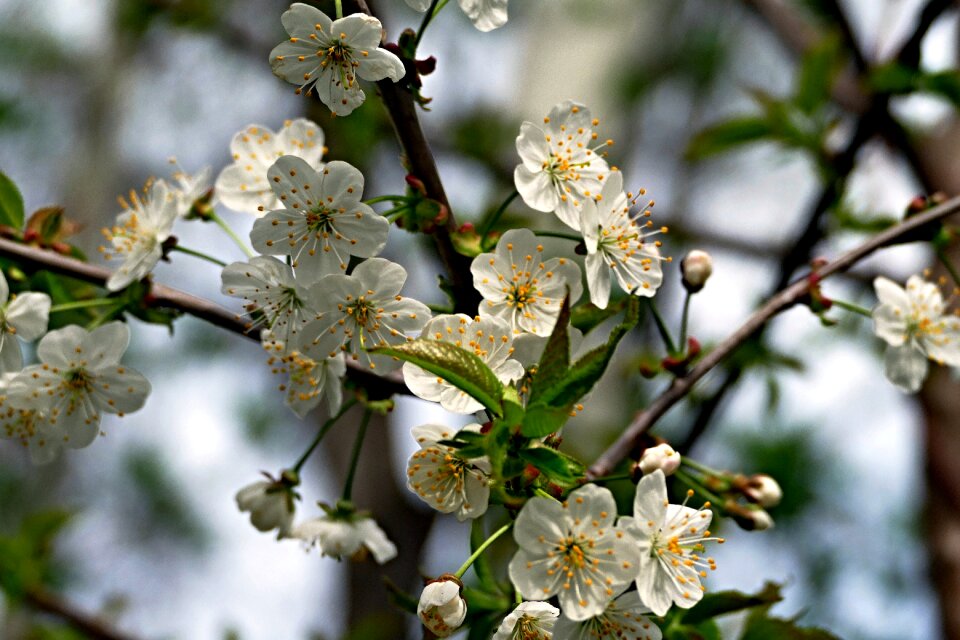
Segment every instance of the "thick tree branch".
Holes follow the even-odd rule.
[[[676,379],[669,388],[638,414],[614,444],[609,447],[588,470],[588,477],[597,477],[609,474],[621,460],[628,456],[633,447],[653,424],[692,390],[694,384],[732,353],[747,339],[777,314],[797,303],[808,294],[810,285],[807,278],[801,278],[771,298],[740,327],[703,358],[685,377]],[[916,238],[923,228],[960,211],[960,197],[956,197],[941,205],[921,214],[912,217],[900,224],[881,233],[818,270],[817,275],[822,280],[834,274],[845,271],[875,251],[896,242]]]
[[[0,238],[0,255],[15,260],[20,267],[28,271],[47,271],[70,277],[103,287],[112,272],[106,268],[84,262],[47,250],[21,244],[5,238]],[[236,314],[210,301],[164,285],[153,284],[145,302],[153,307],[173,309],[206,321],[214,325],[259,342],[259,331],[249,329],[246,321]],[[400,375],[377,376],[353,362],[348,361],[348,376],[352,381],[377,395],[410,394]]]
[[[31,590],[26,593],[24,597],[25,602],[36,610],[55,616],[73,628],[92,640],[137,640],[137,636],[131,635],[118,631],[96,617],[78,609],[70,603],[49,592],[37,590]]]

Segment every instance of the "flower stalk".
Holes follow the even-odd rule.
[[[470,567],[483,553],[487,548],[501,536],[512,528],[514,523],[511,521],[496,531],[474,551],[454,574],[457,579],[461,578]]]

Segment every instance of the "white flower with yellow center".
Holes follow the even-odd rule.
[[[397,549],[384,532],[372,518],[354,512],[346,513],[331,508],[327,515],[301,523],[292,530],[291,537],[301,539],[308,547],[317,546],[323,556],[329,556],[339,560],[345,557],[361,560],[369,553],[378,564],[383,564],[396,557]]]
[[[0,373],[18,372],[22,367],[22,354],[17,337],[27,341],[32,341],[41,337],[47,330],[51,301],[48,295],[36,292],[23,292],[11,298],[8,283],[0,269]]]
[[[416,427],[411,432],[421,449],[412,455],[407,464],[407,486],[422,500],[441,513],[454,513],[459,521],[480,517],[486,512],[489,500],[489,475],[492,467],[486,457],[467,460],[457,456],[455,448],[439,443],[454,436],[455,432],[447,427],[429,424]],[[465,431],[480,432],[480,425],[473,424],[463,427]]]
[[[287,381],[278,388],[285,393],[285,403],[297,416],[302,418],[311,410],[318,406],[325,397],[327,410],[331,416],[338,411],[342,402],[342,393],[341,381],[346,371],[345,359],[342,354],[329,358],[315,360],[297,351],[280,356],[272,356],[268,362],[271,366],[273,373],[287,374]]]
[[[230,151],[234,162],[222,170],[215,183],[215,192],[219,201],[229,208],[237,211],[259,215],[264,212],[282,208],[283,204],[271,188],[267,175],[268,170],[276,160],[285,155],[298,156],[318,171],[323,165],[321,159],[325,151],[323,130],[309,119],[300,118],[286,121],[281,129],[276,132],[262,125],[252,124],[235,134],[230,144]]]
[[[110,247],[100,246],[99,250],[106,259],[120,258],[124,261],[106,282],[106,288],[111,291],[118,291],[148,275],[163,255],[162,243],[170,237],[173,225],[179,216],[182,199],[162,180],[156,180],[148,188],[142,198],[134,191],[130,191],[130,202],[121,197],[119,201],[125,211],[118,216],[114,226],[103,230],[104,237],[110,242]]]
[[[319,173],[304,160],[295,156],[283,156],[270,167],[268,174],[273,190],[286,208],[271,211],[255,222],[250,237],[254,248],[263,254],[291,256],[293,265],[301,276],[316,279],[329,274],[345,271],[351,256],[366,258],[376,255],[385,245],[390,224],[361,201],[364,185],[363,175],[354,167],[342,161],[329,162]]]
[[[640,553],[640,563],[635,578],[640,599],[658,616],[664,615],[673,603],[682,608],[690,608],[702,599],[704,589],[700,580],[706,577],[706,569],[715,569],[714,559],[702,557],[705,542],[714,541],[722,543],[723,539],[713,538],[708,530],[712,515],[707,502],[700,510],[668,503],[664,472],[658,469],[640,480],[636,489],[633,517],[625,516],[619,519],[617,527],[630,535]]]
[[[46,464],[56,458],[64,445],[63,432],[46,418],[46,414],[40,411],[14,407],[7,400],[6,393],[10,382],[16,377],[16,373],[4,373],[0,378],[0,438],[16,441],[29,451],[31,461],[35,464]]]
[[[514,229],[503,234],[494,252],[481,254],[474,259],[471,266],[475,287],[484,298],[479,307],[481,317],[497,317],[509,322],[514,333],[528,332],[540,335],[550,335],[561,307],[564,296],[569,288],[571,305],[578,300],[582,292],[580,269],[574,262],[565,258],[543,259],[543,247],[532,232],[526,229]]]
[[[592,130],[599,122],[592,118],[588,108],[569,99],[553,107],[541,126],[527,121],[522,124],[516,145],[523,164],[517,166],[514,174],[515,186],[526,204],[535,210],[556,213],[560,220],[575,230],[580,230],[580,208],[586,200],[596,197],[600,192],[603,181],[611,171],[599,150],[612,142],[596,144],[597,136]]]
[[[150,391],[150,383],[138,372],[119,363],[129,343],[130,335],[128,325],[115,321],[89,332],[75,324],[50,332],[38,343],[37,354],[41,364],[26,367],[8,384],[7,399],[12,407],[42,412],[62,433],[63,444],[72,448],[81,448],[89,445],[98,433],[102,413],[125,414],[142,408]]]
[[[623,191],[622,174],[618,171],[610,172],[597,200],[589,199],[583,202],[581,216],[581,227],[587,251],[585,262],[587,281],[591,302],[599,308],[606,308],[609,299],[611,270],[615,275],[622,289],[629,294],[644,297],[652,297],[660,286],[663,277],[660,263],[659,242],[646,240],[651,236],[663,232],[665,228],[649,231],[652,221],[635,218],[630,214],[631,199]],[[643,215],[650,215],[648,208]]]
[[[498,318],[471,318],[463,314],[451,315],[440,315],[430,320],[423,328],[421,338],[451,343],[472,353],[484,361],[502,383],[508,384],[522,377],[524,372],[520,363],[511,358],[513,337],[510,326],[505,321]],[[411,392],[421,398],[440,403],[443,408],[451,412],[465,414],[483,410],[483,405],[453,385],[411,363],[405,363],[403,367],[404,380]]]
[[[502,622],[491,640],[550,640],[554,637],[553,629],[560,612],[557,608],[546,602],[536,601],[521,602]]]
[[[355,360],[361,360],[379,373],[398,369],[402,363],[395,358],[368,353],[368,349],[399,344],[412,339],[407,334],[420,331],[430,317],[430,312],[424,303],[398,295],[406,279],[406,271],[399,265],[381,258],[371,258],[358,265],[350,276],[338,274],[326,276],[316,285],[319,317],[304,328],[300,351],[314,360],[333,357],[342,352]]]
[[[460,7],[478,30],[485,32],[501,27],[507,22],[508,18],[507,8],[509,0],[459,0]],[[416,11],[424,12],[431,6],[431,0],[406,0],[407,4]]]
[[[928,358],[942,365],[960,366],[960,318],[948,315],[942,294],[935,284],[925,281],[919,276],[913,276],[908,279],[905,290],[885,277],[877,277],[874,282],[874,287],[880,303],[873,311],[875,334],[889,344],[885,354],[885,374],[891,382],[904,391],[915,392],[919,389],[928,372]]]
[[[378,47],[382,33],[382,24],[374,17],[359,13],[332,20],[317,8],[301,3],[294,3],[280,18],[290,38],[272,49],[269,59],[274,75],[298,86],[297,93],[316,91],[319,98],[335,115],[347,116],[364,101],[365,95],[359,85],[359,80],[378,81],[387,78],[395,82],[403,78],[405,72],[402,61],[394,54]]]
[[[553,640],[661,640],[662,632],[645,614],[652,612],[641,602],[638,592],[632,591],[620,596],[611,602],[602,614],[577,623],[563,616],[556,624]]]
[[[572,620],[581,621],[603,614],[611,600],[625,589],[636,575],[640,553],[634,540],[623,531],[615,528],[616,506],[612,493],[608,489],[589,484],[574,491],[562,503],[547,498],[533,497],[524,505],[515,523],[514,537],[520,548],[509,564],[509,573],[511,581],[524,598],[543,599],[557,595],[564,615]]]

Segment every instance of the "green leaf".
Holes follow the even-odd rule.
[[[917,85],[919,72],[909,67],[892,62],[875,68],[869,74],[868,83],[870,88],[877,92],[895,94],[901,94],[913,91]]]
[[[451,343],[435,340],[422,338],[391,347],[382,347],[371,350],[372,353],[391,356],[416,365],[427,371],[436,375],[468,394],[497,416],[502,415],[501,401],[504,393],[504,387],[487,365],[476,355]]]
[[[531,381],[528,404],[536,404],[545,391],[551,388],[561,380],[569,368],[569,357],[570,347],[568,333],[568,327],[571,313],[570,308],[569,289],[564,299],[553,330],[548,339]]]
[[[924,74],[918,79],[918,88],[923,91],[940,95],[948,100],[956,107],[960,107],[960,73],[954,70]]]
[[[0,225],[6,225],[19,230],[23,225],[25,216],[23,199],[21,194],[15,183],[4,173],[0,171]]]
[[[551,448],[542,446],[524,449],[519,452],[521,458],[538,469],[551,481],[562,486],[572,486],[578,484],[585,474],[585,466],[574,458]]]
[[[730,150],[735,147],[775,136],[775,130],[766,118],[759,116],[744,116],[719,123],[703,130],[693,137],[686,150],[686,155],[689,160],[695,161]]]
[[[611,302],[606,308],[601,309],[590,303],[582,304],[572,309],[570,321],[570,324],[585,334],[592,330],[606,320],[620,313],[626,305],[627,300],[623,299],[618,302]]]
[[[536,438],[543,437],[560,429],[570,417],[570,409],[552,407],[541,404],[528,407],[522,423],[521,434],[530,438]]]
[[[835,36],[828,36],[822,40],[805,55],[801,67],[793,103],[804,113],[811,114],[826,103],[830,97],[830,90],[837,72],[840,68],[841,40]]]
[[[771,605],[782,600],[780,592],[780,586],[769,581],[758,594],[753,595],[733,590],[708,593],[704,595],[703,599],[685,614],[683,618],[683,623],[695,625],[719,616],[755,607]]]
[[[797,626],[795,621],[757,615],[752,615],[749,619],[746,627],[740,640],[769,640],[773,638],[780,640],[841,640],[838,636],[819,628],[806,628]]]

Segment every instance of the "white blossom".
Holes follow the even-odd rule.
[[[505,232],[498,243],[494,253],[483,253],[474,259],[471,266],[475,287],[484,298],[479,307],[481,317],[497,317],[508,321],[515,333],[527,332],[550,336],[564,297],[569,287],[571,305],[578,300],[582,292],[580,269],[574,262],[565,258],[542,259],[543,245],[538,243],[535,235],[527,229],[515,229]]]
[[[12,440],[19,443],[29,451],[31,461],[35,464],[47,464],[56,458],[64,445],[63,431],[49,421],[46,413],[37,410],[13,407],[7,400],[6,392],[10,382],[16,377],[16,373],[4,373],[0,378],[0,438]]]
[[[478,30],[487,32],[502,26],[507,22],[508,18],[507,10],[508,0],[459,0],[460,7]],[[416,11],[425,12],[431,5],[431,0],[406,0],[407,4]]]
[[[514,525],[514,537],[520,548],[510,562],[509,573],[511,581],[523,597],[542,599],[557,595],[564,615],[572,620],[581,621],[603,613],[611,599],[623,591],[634,578],[640,561],[639,550],[634,540],[623,531],[613,527],[617,512],[613,495],[608,489],[589,484],[570,493],[563,503],[541,497],[530,498],[522,509]]]
[[[658,248],[659,244],[645,239],[663,230],[643,231],[653,225],[649,220],[642,222],[630,214],[631,201],[623,191],[622,175],[618,170],[610,173],[602,188],[598,200],[588,199],[583,202],[581,216],[581,227],[587,251],[585,262],[587,281],[592,303],[601,309],[607,307],[610,291],[610,271],[614,273],[622,289],[630,294],[645,297],[653,297],[662,282],[661,258]]]
[[[611,602],[603,613],[597,616],[578,622],[562,616],[557,624],[553,636],[554,640],[661,640],[662,632],[645,614],[650,613],[650,609],[643,605],[637,591],[631,591],[620,596]]]
[[[47,330],[51,300],[47,294],[36,292],[25,292],[15,295],[11,299],[8,283],[1,269],[0,272],[0,374],[19,371],[23,364],[21,349],[16,337],[30,342],[41,337]]]
[[[334,357],[341,351],[355,360],[361,360],[378,372],[390,372],[402,364],[394,358],[369,353],[366,349],[399,344],[411,339],[406,334],[419,331],[430,318],[430,311],[423,303],[398,295],[406,279],[406,271],[399,265],[381,258],[371,258],[359,264],[350,275],[335,274],[324,277],[318,284],[319,319],[308,324],[303,331],[302,352],[314,359]]]
[[[118,291],[148,275],[163,255],[162,244],[170,237],[173,225],[179,216],[181,199],[162,179],[153,182],[142,198],[132,189],[129,203],[121,197],[120,201],[125,210],[117,218],[114,226],[103,230],[104,237],[110,242],[110,247],[101,246],[99,249],[106,259],[120,258],[124,261],[106,282],[106,288],[111,291]]]
[[[540,362],[550,336],[524,333],[516,336],[513,342],[513,350],[512,357],[520,363],[528,371]],[[568,357],[573,360],[583,354],[583,333],[573,325],[568,325],[567,330],[569,349]]]
[[[285,355],[272,357],[268,362],[272,367],[274,373],[287,373],[287,382],[279,387],[285,394],[285,404],[299,417],[303,418],[308,412],[316,407],[325,399],[327,412],[332,415],[338,411],[342,402],[342,390],[341,381],[346,371],[345,359],[341,353],[334,357],[315,360],[297,351],[293,351]]]
[[[664,615],[673,603],[682,608],[690,608],[702,599],[704,589],[700,579],[706,577],[706,568],[715,569],[714,559],[702,557],[705,542],[723,540],[711,537],[708,529],[713,512],[705,508],[699,510],[680,505],[668,504],[665,477],[660,469],[642,478],[636,488],[633,517],[624,516],[619,519],[617,527],[627,532],[635,541],[636,547],[640,552],[640,562],[634,574],[640,598],[658,617]]]
[[[899,388],[907,392],[915,392],[919,389],[928,372],[928,358],[942,365],[960,366],[960,319],[947,314],[942,294],[935,284],[928,282],[917,276],[912,276],[908,279],[905,290],[887,278],[879,277],[874,280],[874,287],[880,304],[873,310],[874,330],[876,335],[888,343],[885,355],[885,372],[888,379]]]
[[[444,426],[428,424],[412,428],[412,434],[421,448],[410,457],[407,466],[407,486],[422,500],[441,513],[454,513],[459,521],[481,517],[486,512],[489,500],[489,476],[492,467],[486,457],[466,460],[458,456],[454,448],[438,442],[454,437],[454,432]],[[481,427],[478,423],[465,426],[464,431],[479,432]]]
[[[543,125],[526,122],[522,124],[516,145],[523,164],[517,166],[514,174],[515,186],[526,204],[535,210],[556,213],[560,220],[575,230],[580,230],[580,208],[586,200],[596,197],[600,192],[603,181],[611,171],[598,151],[605,143],[593,146],[597,136],[592,129],[599,122],[592,119],[588,108],[569,99],[555,106],[543,120]]]
[[[358,514],[341,514],[331,511],[327,515],[301,523],[292,530],[291,537],[302,539],[308,546],[317,546],[322,555],[334,557],[339,560],[344,557],[361,559],[368,551],[378,564],[383,564],[396,557],[397,553],[396,547],[388,538],[385,533],[372,518]]]
[[[663,443],[656,446],[648,448],[642,454],[638,464],[640,469],[644,475],[648,475],[659,469],[667,476],[672,475],[679,467],[681,463],[681,457],[668,443]]]
[[[520,363],[511,358],[513,337],[510,326],[505,321],[498,318],[471,318],[463,314],[451,315],[440,315],[427,322],[422,331],[421,338],[430,339],[451,343],[473,353],[486,363],[500,381],[506,385],[522,377],[524,372]],[[411,392],[421,398],[440,403],[443,408],[454,413],[471,413],[483,409],[483,405],[453,385],[411,363],[404,363],[403,368],[404,380]]]
[[[293,265],[299,274],[315,279],[333,273],[345,271],[351,255],[366,258],[378,254],[385,245],[390,224],[361,201],[364,185],[363,175],[348,163],[337,161],[329,162],[319,173],[304,160],[295,156],[282,156],[267,170],[271,186],[285,208],[271,211],[255,222],[250,237],[254,248],[264,254],[291,256]]]
[[[549,640],[554,637],[553,629],[560,612],[557,608],[546,602],[538,601],[528,601],[520,603],[502,622],[491,640]]]
[[[460,596],[461,584],[458,580],[443,576],[437,580],[426,585],[422,592],[418,605],[417,613],[423,625],[437,637],[442,638],[450,636],[463,624],[467,611],[466,601]]]
[[[235,499],[240,512],[249,512],[251,524],[259,531],[266,532],[278,529],[278,539],[289,536],[295,513],[295,495],[290,484],[281,480],[258,481],[243,488],[236,494]]]
[[[192,174],[185,172],[180,166],[176,158],[170,158],[170,164],[174,165],[175,169],[172,176],[176,186],[171,186],[171,191],[178,200],[178,212],[180,217],[188,216],[195,204],[206,199],[208,194],[211,194],[210,201],[205,203],[207,207],[212,205],[213,196],[211,192],[212,184],[212,168],[207,166]]]
[[[317,8],[301,3],[295,3],[282,15],[281,22],[291,38],[272,49],[269,59],[274,75],[298,86],[297,93],[315,90],[320,100],[338,116],[348,115],[364,101],[366,95],[360,88],[358,80],[377,81],[387,78],[395,82],[403,78],[405,72],[402,61],[391,52],[378,47],[381,40],[382,25],[375,17],[359,13],[332,20]]]
[[[100,419],[103,412],[121,415],[141,409],[150,391],[150,384],[140,373],[119,362],[130,340],[129,327],[115,320],[90,332],[78,326],[72,325],[47,333],[36,348],[40,364],[26,367],[8,384],[7,401],[15,408],[42,412],[61,432],[63,444],[72,448],[81,448],[89,445],[99,432]]]
[[[277,132],[258,124],[252,124],[235,134],[230,144],[230,150],[234,162],[223,169],[217,178],[214,192],[221,203],[233,210],[259,215],[263,212],[282,208],[283,204],[271,188],[267,175],[268,169],[280,157],[287,155],[300,157],[314,169],[320,170],[323,165],[321,159],[325,151],[324,134],[321,128],[310,120],[301,118],[285,121],[282,128]]]

